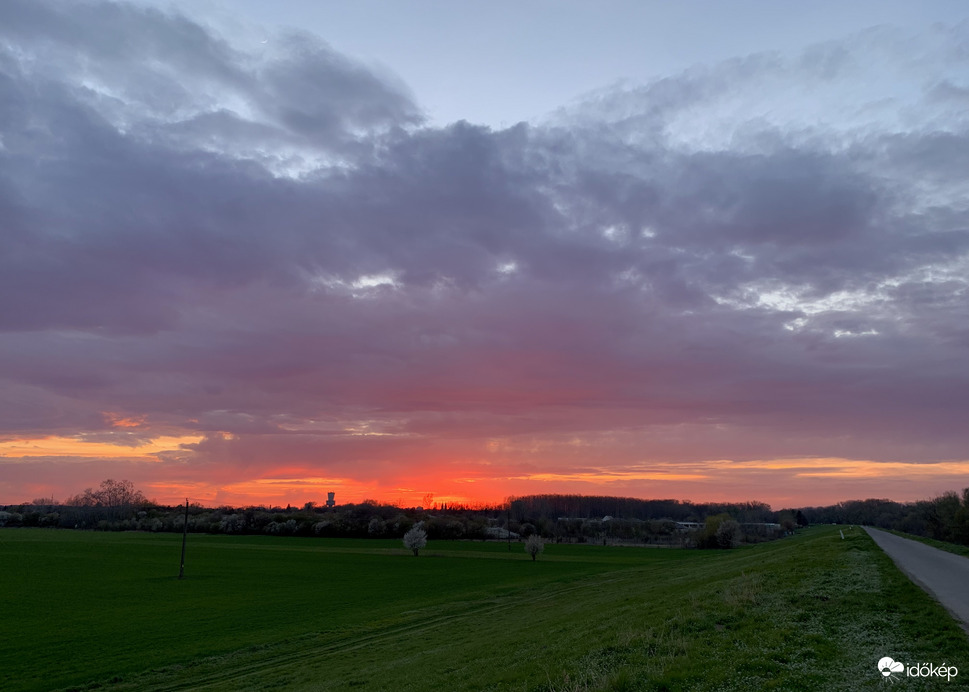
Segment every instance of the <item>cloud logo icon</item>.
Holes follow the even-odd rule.
[[[889,657],[883,657],[878,662],[877,667],[883,676],[888,677],[895,673],[901,673],[904,669],[904,664],[896,661]]]

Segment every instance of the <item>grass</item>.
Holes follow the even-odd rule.
[[[5,633],[0,645],[0,690],[96,689],[115,690],[463,690],[847,690],[884,688],[875,661],[886,655],[905,662],[947,663],[967,672],[948,683],[913,678],[903,680],[906,689],[961,688],[969,681],[969,639],[942,608],[907,580],[862,530],[848,531],[843,541],[835,527],[817,527],[780,541],[727,552],[549,545],[536,563],[516,544],[511,554],[504,543],[432,542],[416,559],[397,542],[190,535],[185,581],[176,580],[180,536],[15,529],[0,531],[0,605]]]
[[[943,541],[889,529],[888,532],[907,539],[918,541],[930,546],[969,558],[969,546]]]

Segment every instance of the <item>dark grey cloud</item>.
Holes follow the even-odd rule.
[[[952,75],[968,58],[952,48],[966,32],[959,26],[911,67],[901,55],[880,67],[905,77],[899,94],[865,86],[852,104],[843,102],[869,61],[901,40],[884,30],[810,49],[797,59],[757,54],[638,86],[609,88],[551,120],[496,131],[464,121],[438,128],[423,126],[419,109],[397,78],[375,72],[304,33],[274,36],[271,51],[255,56],[190,18],[116,3],[6,2],[0,10],[0,381],[18,396],[0,398],[5,436],[109,430],[105,411],[131,412],[161,425],[210,435],[190,452],[212,460],[249,443],[254,464],[272,448],[335,449],[320,459],[351,455],[341,431],[363,421],[391,433],[380,444],[412,444],[426,436],[465,438],[656,429],[660,426],[722,426],[744,431],[768,453],[814,454],[789,442],[824,438],[824,454],[883,448],[887,438],[913,449],[924,439],[927,458],[966,449],[969,220],[962,181],[969,123],[954,107],[969,86]],[[733,452],[711,447],[692,451],[713,459]],[[837,114],[818,121],[819,99]]]

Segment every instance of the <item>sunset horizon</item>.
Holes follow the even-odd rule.
[[[0,3],[0,505],[69,498],[107,479],[129,480],[150,499],[171,506],[189,500],[211,506],[322,504],[331,491],[339,502],[499,504],[510,496],[556,493],[710,502],[765,502],[775,510],[873,498],[912,503],[969,487],[969,51],[969,11],[944,3],[791,6],[782,18],[762,5],[618,3],[607,13],[583,4],[443,3],[235,3],[11,1]]]
[[[882,499],[903,503],[930,500],[950,492],[959,494],[968,486],[968,462],[942,462],[930,465],[895,462],[868,462],[845,459],[798,459],[704,462],[650,465],[651,471],[592,469],[568,474],[538,473],[496,478],[479,476],[442,479],[417,476],[404,486],[379,481],[360,482],[351,477],[272,475],[214,486],[199,482],[164,483],[138,467],[159,462],[143,461],[124,468],[103,466],[102,458],[91,461],[96,468],[119,471],[110,480],[128,480],[153,503],[170,506],[186,502],[209,507],[288,506],[301,507],[310,502],[322,508],[331,491],[338,505],[371,502],[402,507],[453,505],[476,506],[500,506],[511,497],[550,494],[622,497],[646,500],[670,500],[699,503],[727,503],[762,502],[774,509],[833,506],[846,501]],[[83,476],[92,467],[79,463],[76,484],[25,484],[28,496],[15,501],[0,499],[0,505],[14,506],[51,498],[58,505],[110,478]],[[776,488],[786,483],[797,483],[797,493],[787,495]],[[877,480],[880,493],[872,493],[872,479]]]

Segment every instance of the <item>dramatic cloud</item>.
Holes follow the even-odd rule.
[[[108,476],[135,478],[162,500],[188,493],[215,501],[315,500],[328,488],[406,502],[426,492],[484,500],[541,490],[811,502],[875,494],[906,498],[952,488],[969,467],[969,204],[965,171],[969,169],[969,25],[939,26],[928,36],[881,28],[791,55],[755,54],[637,85],[614,85],[542,121],[496,131],[467,122],[428,127],[403,82],[339,54],[318,37],[293,32],[248,49],[193,19],[121,3],[0,2],[0,467],[0,501],[22,500],[35,490],[75,492]]]

